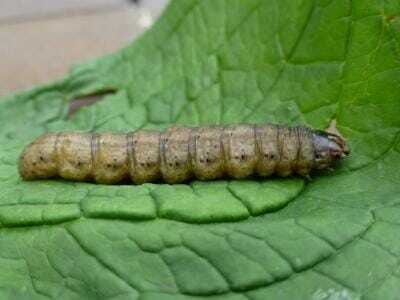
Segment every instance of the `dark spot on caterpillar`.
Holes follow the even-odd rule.
[[[44,161],[44,160],[43,156],[41,156],[38,158],[42,161]]]
[[[327,137],[330,135],[326,132],[321,130],[316,130],[316,133],[322,136]]]
[[[241,160],[245,160],[246,159],[246,155],[244,154],[241,155]]]
[[[111,164],[107,163],[109,164],[106,164],[107,169],[108,168],[111,168]]]

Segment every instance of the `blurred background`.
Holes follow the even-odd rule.
[[[15,91],[25,89],[62,77],[70,68],[74,64],[115,51],[131,42],[156,20],[167,4],[169,0],[7,0],[0,0],[0,97]]]

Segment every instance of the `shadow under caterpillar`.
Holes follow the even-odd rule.
[[[19,160],[19,171],[22,179],[30,180],[60,177],[68,180],[79,181],[94,181],[99,183],[112,184],[128,179],[137,184],[162,180],[168,183],[179,183],[190,179],[209,180],[226,177],[235,178],[245,178],[252,175],[264,177],[274,174],[284,177],[296,173],[302,176],[308,176],[312,170],[330,168],[338,160],[348,155],[349,150],[344,139],[340,136],[335,134],[303,127],[290,127],[270,124],[258,125],[236,124],[238,125],[194,127],[172,127],[163,132],[144,130],[123,134],[101,133],[50,133],[42,135],[25,148]]]

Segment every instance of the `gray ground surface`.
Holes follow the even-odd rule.
[[[136,4],[127,0],[1,0],[0,8],[0,97],[11,92],[31,87],[63,76],[72,65],[90,58],[97,57],[116,50],[130,42],[144,31],[158,16],[169,0],[143,0]]]

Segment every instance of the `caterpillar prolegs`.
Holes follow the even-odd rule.
[[[244,178],[254,175],[263,177],[275,174],[283,177],[296,173],[307,177],[313,169],[324,169],[333,166],[336,161],[348,155],[349,151],[344,139],[335,134],[303,127],[291,127],[268,124],[260,125],[236,124],[238,125],[195,127],[172,127],[163,132],[144,130],[140,130],[126,134],[98,133],[50,133],[42,135],[26,147],[20,158],[19,171],[22,179],[29,180],[58,177],[76,181],[94,181],[99,183],[112,184],[128,179],[137,184],[162,180],[168,183],[176,183],[195,178],[201,180],[209,180],[226,177],[235,178]]]

